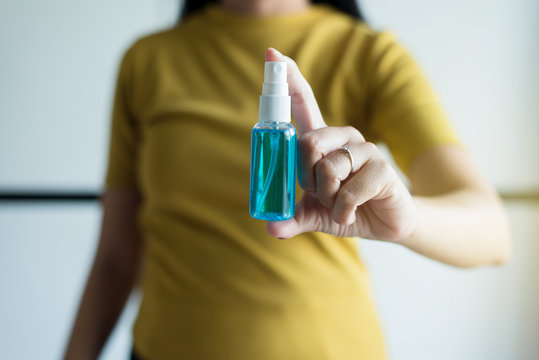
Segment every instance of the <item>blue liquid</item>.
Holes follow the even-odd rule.
[[[296,162],[297,140],[296,132],[293,126],[287,123],[269,124],[259,124],[253,128],[251,142],[251,168],[250,191],[250,213],[253,218],[264,220],[285,220],[293,217],[295,208]]]

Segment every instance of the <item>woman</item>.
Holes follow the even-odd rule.
[[[134,329],[134,357],[145,359],[383,359],[385,355],[382,337],[370,295],[367,277],[352,236],[392,242],[444,263],[462,267],[505,263],[510,253],[507,220],[497,195],[478,173],[453,132],[423,74],[408,53],[386,32],[375,32],[362,21],[354,1],[329,1],[325,4],[311,4],[306,0],[224,0],[204,6],[188,0],[182,21],[176,28],[140,39],[127,52],[121,64],[114,107],[103,221],[99,246],[66,353],[66,359],[90,359],[98,355],[140,274],[143,298]],[[300,184],[304,191],[296,207],[296,216],[288,221],[264,223],[248,216],[250,130],[257,120],[258,98],[262,84],[264,53],[266,61],[286,61],[293,116],[299,135]],[[413,195],[406,188],[372,142],[385,142],[412,185]],[[341,149],[348,144],[351,155]]]

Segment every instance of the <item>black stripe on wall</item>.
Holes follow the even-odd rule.
[[[97,192],[87,191],[21,191],[15,190],[13,191],[0,191],[0,202],[90,202],[99,200],[101,194]]]

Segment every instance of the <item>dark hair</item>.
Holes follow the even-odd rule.
[[[356,0],[311,0],[311,4],[327,4],[332,6],[338,10],[350,15],[355,18],[359,20],[365,20],[363,15]],[[179,21],[189,15],[199,10],[208,4],[216,2],[218,0],[185,0],[183,6],[181,10]]]

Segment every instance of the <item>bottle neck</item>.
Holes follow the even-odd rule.
[[[290,96],[286,95],[271,96],[265,95],[261,95],[259,105],[259,114],[258,121],[262,123],[291,123],[291,100]]]
[[[276,130],[293,129],[295,130],[292,124],[288,122],[259,122],[255,124],[254,128],[259,129],[272,129]]]

